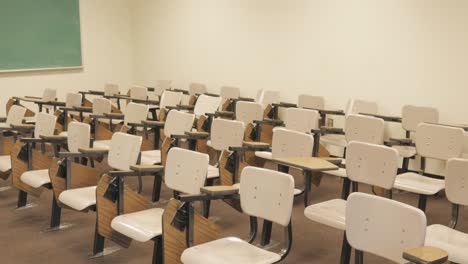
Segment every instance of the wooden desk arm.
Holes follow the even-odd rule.
[[[52,136],[46,135],[40,135],[39,137],[45,141],[43,142],[54,143],[63,143],[67,142],[67,136],[53,135]]]
[[[125,116],[124,114],[116,113],[104,113],[104,117],[107,118],[112,119],[116,119],[123,120]]]
[[[20,142],[27,143],[43,143],[44,141],[43,139],[39,138],[20,138]]]
[[[194,132],[188,131],[184,133],[186,134],[185,135],[189,136],[190,139],[198,139],[200,140],[209,139],[210,135],[208,132]]]
[[[191,105],[179,105],[178,104],[177,109],[182,110],[194,110],[195,106]]]
[[[144,104],[148,104],[157,105],[160,103],[158,100],[144,99],[131,99],[132,102],[140,103]]]
[[[143,123],[128,123],[128,126],[131,127],[146,127],[148,126]]]
[[[23,132],[27,132],[31,131],[35,129],[35,125],[27,124],[21,124],[13,125],[14,124],[10,125],[13,129],[19,131]]]
[[[447,262],[448,258],[448,253],[441,249],[433,247],[420,247],[418,248],[410,249],[403,252],[403,258],[416,264],[442,264]]]
[[[219,111],[215,112],[215,114],[217,117],[234,118],[235,117],[235,113],[234,112],[226,111]]]
[[[240,97],[236,99],[233,100],[237,101],[241,101],[254,102],[255,100],[256,99],[245,97]]]
[[[343,129],[341,128],[325,127],[321,127],[320,129],[322,134],[335,134],[344,135],[345,133]]]
[[[108,153],[109,151],[108,149],[98,148],[79,148],[78,151],[83,154],[95,156],[102,156]]]
[[[235,195],[239,193],[239,188],[234,186],[205,186],[204,188],[203,186],[200,190],[201,193],[206,194],[212,197],[222,196],[229,195]]]
[[[285,102],[281,102],[279,103],[273,103],[272,106],[276,107],[291,108],[296,108],[297,106],[297,104]]]
[[[92,107],[78,106],[80,107],[73,107],[73,110],[76,111],[81,112],[85,112],[89,113],[93,111]]]
[[[155,128],[163,128],[165,124],[165,122],[157,121],[142,121],[142,123],[148,127]]]
[[[193,195],[186,195],[182,194],[176,198],[182,202],[187,202],[206,201],[224,199],[234,199],[238,198],[239,192],[237,188],[230,186],[214,186],[210,187],[203,187],[200,189],[201,193]]]
[[[283,125],[284,122],[282,120],[278,120],[265,118],[266,119],[260,120],[254,120],[253,123],[258,124],[267,124],[272,125],[279,126]]]
[[[208,92],[203,94],[209,96],[214,97],[220,97],[220,95],[219,94],[209,93]]]
[[[411,144],[413,143],[412,139],[406,138],[400,138],[402,139],[394,138],[389,138],[389,141],[392,142],[404,144]]]
[[[104,96],[105,95],[104,91],[100,91],[91,90],[87,91],[81,91],[78,93],[84,94],[82,95],[88,94],[93,95],[97,95]]]
[[[164,166],[158,165],[133,165],[135,166],[130,166],[130,169],[139,174],[152,174],[164,171]]]
[[[25,96],[25,98],[31,99],[42,100],[42,97],[34,96]]]
[[[402,122],[402,118],[400,117],[392,116],[380,115],[376,114],[362,113],[358,113],[361,115],[369,116],[377,118],[380,118],[384,120],[384,121],[391,122],[395,122],[400,123]]]

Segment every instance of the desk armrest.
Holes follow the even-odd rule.
[[[234,195],[239,193],[239,189],[237,187],[233,186],[204,186],[206,187],[202,187],[200,190],[201,193],[206,194],[213,197],[220,196],[230,195]]]
[[[15,130],[25,132],[31,131],[31,130],[35,129],[35,125],[27,124],[19,124],[13,125],[12,123],[11,127]]]
[[[158,128],[163,128],[165,124],[165,122],[157,121],[142,121],[142,123],[148,127],[156,128],[160,127]]]
[[[40,135],[39,137],[45,141],[43,142],[56,143],[63,143],[67,141],[67,136],[53,135]]]
[[[185,132],[185,134],[186,135],[191,139],[208,139],[210,135],[209,133],[205,132],[192,132],[189,131]]]
[[[448,253],[441,249],[433,247],[420,247],[418,248],[410,249],[403,252],[403,258],[416,264],[440,264],[445,263],[448,259]]]
[[[282,102],[278,103],[273,103],[272,106],[276,107],[291,108],[296,108],[297,106],[296,104],[292,103],[285,102]]]
[[[400,123],[402,122],[402,118],[401,117],[389,116],[374,114],[362,113],[358,113],[361,115],[369,116],[377,118],[380,118],[384,120],[384,121],[391,122],[395,122]]]
[[[106,113],[105,112],[104,117],[111,119],[124,119],[124,114],[116,113]]]
[[[253,122],[256,124],[268,124],[278,126],[282,125],[284,122],[282,120],[278,120],[265,118],[266,119],[260,120],[254,120]]]
[[[155,173],[160,172],[164,170],[164,166],[158,165],[133,165],[135,166],[131,166],[130,169],[140,174],[147,173]]]
[[[325,126],[320,128],[321,132],[321,133],[328,134],[339,134],[344,135],[345,133],[343,129],[342,128],[326,127]]]
[[[231,118],[235,116],[235,113],[234,112],[226,111],[217,111],[215,114],[216,116],[221,117],[227,117]]]
[[[81,153],[89,155],[101,156],[106,154],[110,151],[108,149],[96,148],[80,148],[77,150]]]
[[[255,100],[256,99],[245,97],[240,97],[234,100],[239,101],[241,101],[254,102]]]
[[[178,105],[176,108],[180,110],[194,110],[195,107],[192,105]]]
[[[78,106],[80,107],[73,107],[73,110],[81,112],[87,112],[89,113],[93,111],[92,107]]]

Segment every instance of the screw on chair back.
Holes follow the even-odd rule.
[[[105,98],[94,98],[93,101],[93,107],[92,105],[93,110],[93,114],[98,115],[102,115],[106,113],[111,113],[112,109],[112,105],[111,101]]]
[[[312,135],[294,131],[283,128],[278,127],[273,130],[272,149],[272,158],[295,157],[311,157],[312,155],[314,140]]]
[[[346,208],[346,234],[348,242],[354,249],[373,254],[398,263],[408,263],[402,257],[404,250],[419,247],[424,245],[427,221],[424,212],[416,208],[400,202],[377,196],[363,193],[356,192],[349,196]]]
[[[369,143],[376,144],[383,144],[384,142],[385,123],[382,119],[368,116],[358,115],[352,115],[346,116],[345,127],[346,125],[345,135],[347,142],[356,141]]]
[[[90,125],[88,124],[77,122],[73,121],[75,122],[71,122],[68,126],[68,132],[67,139],[68,149],[70,152],[75,153],[79,152],[80,147],[81,148],[88,148],[90,145]]]
[[[119,88],[120,87],[116,84],[105,84],[104,91],[104,95],[107,96],[113,96],[120,93]]]
[[[172,110],[168,112],[168,114],[164,128],[164,133],[166,137],[170,137],[173,135],[182,135],[186,132],[191,130],[193,126],[195,120],[195,116],[196,115],[180,111]]]
[[[125,109],[124,124],[127,125],[130,123],[140,123],[145,120],[147,120],[147,118],[149,110],[149,106],[144,104],[130,103],[129,103]]]
[[[238,87],[222,86],[220,90],[220,97],[221,97],[225,100],[232,99],[236,99],[240,97],[240,90]]]
[[[56,91],[55,89],[51,89],[47,88],[48,89],[45,89],[42,96],[42,100],[48,102],[57,100],[56,99]]]
[[[320,115],[318,111],[314,110],[310,110],[298,108],[287,108],[285,116],[285,127],[290,130],[305,133],[310,133],[312,129],[318,129],[319,123]]]
[[[187,194],[200,194],[200,188],[204,186],[206,180],[209,161],[209,155],[175,147],[170,149],[167,158],[165,170],[165,182],[167,186],[173,190]]]
[[[354,99],[350,99],[347,103],[347,105],[345,109],[345,114],[347,115],[363,113],[370,114],[377,114],[378,110],[378,106],[376,102]]]
[[[256,102],[261,103],[264,110],[268,105],[270,105],[274,103],[279,103],[280,98],[280,94],[278,91],[264,90],[259,90],[259,92],[257,94]]]
[[[199,95],[203,94],[207,92],[207,89],[205,84],[197,83],[190,83],[189,88],[189,94],[192,95]]]
[[[181,103],[182,99],[183,93],[166,90],[162,93],[160,101],[160,108],[163,109],[167,107],[175,107]]]
[[[397,150],[386,146],[354,141],[356,142],[350,142],[347,148],[346,163],[347,164],[346,169],[348,178],[352,181],[366,184],[383,188],[390,191],[393,187],[398,170],[399,164],[399,156]]]
[[[43,113],[38,113],[36,116],[36,123],[34,133],[35,138],[39,138],[41,135],[45,136],[49,136],[54,135],[54,132],[57,118],[55,115]]]
[[[22,124],[23,119],[26,113],[26,108],[18,105],[12,105],[7,115],[6,124],[12,125],[10,124],[17,125]]]
[[[240,183],[240,201],[242,209],[248,215],[265,219],[283,226],[288,226],[290,222],[293,205],[294,195],[294,180],[292,176],[288,174],[256,167],[246,167],[242,172]]]
[[[244,133],[245,126],[243,122],[231,120],[219,119],[214,119],[212,124],[211,131],[211,144],[214,149],[220,151],[225,150],[229,150],[229,147],[241,147],[243,143]]]
[[[417,152],[423,157],[445,161],[452,158],[456,158],[460,156],[463,148],[464,134],[464,130],[460,128],[439,125],[422,123],[417,126],[415,139]]]
[[[467,193],[468,185],[468,159],[463,159],[456,158],[450,159],[447,163],[447,174],[445,178],[445,191],[448,199],[451,203],[459,205],[468,206],[468,191]]]
[[[158,80],[156,84],[155,90],[154,92],[156,96],[162,96],[162,95],[165,91],[170,89],[172,85],[172,81],[170,80]]]
[[[298,102],[298,107],[301,108],[306,108],[321,109],[325,109],[325,101],[324,97],[320,96],[315,96],[303,94],[301,95],[299,95]]]
[[[146,87],[140,86],[135,86],[130,89],[130,94],[129,94],[131,98],[136,99],[143,100],[147,100],[148,98],[148,90]]]
[[[210,96],[202,94],[198,98],[194,108],[194,114],[198,117],[203,115],[207,113],[215,113],[218,109],[220,105],[222,99],[223,98],[219,97]]]
[[[66,101],[65,103],[67,108],[70,108],[77,107],[81,106],[82,100],[82,94],[78,93],[67,93],[66,97]]]
[[[131,166],[135,165],[137,162],[142,142],[142,137],[140,136],[131,135],[124,133],[118,132],[113,134],[110,144],[109,148],[108,159],[108,164],[111,168],[119,170],[129,170]]]
[[[254,102],[238,101],[236,104],[236,111],[235,116],[236,114],[236,120],[243,122],[246,125],[251,123],[255,120],[263,120],[263,109],[261,104],[259,103]]]
[[[428,107],[422,107],[409,105],[405,105],[402,109],[402,126],[404,130],[412,132],[416,132],[417,126],[421,123],[439,123],[439,112],[436,108]]]

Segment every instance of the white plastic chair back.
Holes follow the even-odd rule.
[[[217,97],[205,95],[203,95],[203,94],[199,96],[194,108],[194,114],[198,117],[207,113],[215,113],[218,109],[221,102],[221,97]]]
[[[350,115],[346,117],[345,126],[346,126],[345,135],[347,142],[356,141],[369,143],[376,144],[383,144],[384,140],[385,124],[382,119],[368,116],[358,115]]]
[[[98,115],[102,115],[106,113],[111,113],[112,109],[112,105],[111,101],[105,98],[94,98],[93,101],[93,107],[92,105],[93,110],[93,114]]]
[[[167,186],[173,190],[188,194],[199,194],[201,189],[205,184],[209,162],[209,156],[206,154],[174,147],[176,148],[171,148],[168,154],[165,170],[165,182]]]
[[[82,100],[82,94],[76,93],[67,93],[66,97],[66,101],[65,103],[67,108],[70,108],[77,107],[81,106]]]
[[[366,252],[400,263],[408,263],[402,257],[404,251],[408,249],[419,247],[424,245],[427,221],[425,214],[419,209],[406,204],[378,196],[357,192],[350,195],[347,201],[346,212],[346,233],[347,239],[352,248]]]
[[[148,113],[149,111],[149,107],[148,105],[133,103],[129,103],[125,109],[124,124],[127,125],[130,123],[140,123],[145,120],[147,120]]]
[[[172,82],[171,80],[158,80],[154,91],[155,95],[160,96],[167,90],[169,90],[171,88]]]
[[[207,89],[205,84],[197,83],[191,83],[189,86],[189,94],[192,95],[201,95],[207,92]]]
[[[68,146],[68,150],[73,153],[78,153],[80,148],[88,148],[90,145],[90,125],[88,124],[77,122],[71,122],[68,126],[67,142]]]
[[[145,87],[139,86],[135,86],[130,89],[130,97],[134,99],[145,100],[149,99],[148,98],[148,89]]]
[[[345,110],[345,114],[347,115],[363,113],[370,114],[377,114],[378,110],[378,106],[376,102],[354,99],[350,99],[347,104],[347,106]]]
[[[240,97],[240,89],[236,87],[224,86],[222,86],[220,91],[220,95],[224,100],[231,99],[236,99]]]
[[[173,135],[182,135],[186,132],[191,130],[193,126],[195,119],[195,115],[190,113],[183,112],[174,110],[169,111],[169,112],[165,122],[164,131],[165,136],[170,137]]]
[[[42,96],[42,100],[49,102],[51,101],[55,101],[57,96],[56,95],[56,90],[54,89],[47,89],[49,88],[45,89]]]
[[[238,101],[236,104],[236,120],[240,121],[247,125],[248,124],[253,123],[253,121],[258,120],[258,121],[263,120],[263,109],[261,104],[259,103],[242,101]]]
[[[111,168],[119,170],[129,170],[131,166],[135,165],[137,162],[142,142],[142,137],[119,132],[113,134],[110,144],[108,158],[108,164]]]
[[[240,201],[242,209],[246,214],[268,220],[283,226],[286,226],[290,223],[294,197],[294,180],[291,175],[261,168],[251,167],[246,167],[242,172],[240,183]]]
[[[464,131],[462,128],[451,127],[431,124],[422,123],[417,126],[415,139],[417,152],[424,157],[436,159],[445,161],[452,158],[460,157],[463,149]]]
[[[402,110],[402,126],[404,130],[413,132],[416,131],[417,127],[420,123],[439,123],[439,112],[436,108],[428,107],[421,107],[417,106],[405,105]]]
[[[120,93],[119,88],[120,87],[116,84],[106,84],[104,88],[104,95],[107,96],[113,96]]]
[[[468,191],[467,193],[468,185],[468,159],[450,159],[447,164],[447,174],[445,178],[445,190],[448,200],[452,203],[465,206],[468,206]]]
[[[298,108],[287,108],[285,115],[285,127],[290,130],[305,133],[311,133],[311,129],[318,129],[319,123],[320,115],[318,111]]]
[[[380,187],[389,190],[393,188],[399,165],[399,156],[398,151],[392,148],[381,145],[372,144],[360,142],[350,142],[347,148],[346,157],[346,169],[348,178],[352,181]]]
[[[279,103],[280,98],[280,94],[278,91],[264,90],[260,90],[260,91],[257,96],[257,102],[261,104],[264,110],[268,105],[270,105],[274,103]]]
[[[44,113],[37,113],[36,116],[36,122],[34,134],[35,138],[40,138],[41,135],[45,136],[49,136],[54,135],[55,127],[57,118],[55,115]]]
[[[160,101],[160,108],[163,109],[167,107],[174,107],[181,103],[182,97],[183,94],[180,92],[176,92],[167,90],[162,93]]]
[[[272,158],[297,157],[311,157],[312,155],[314,140],[312,135],[277,127],[273,130],[272,147]]]
[[[225,150],[229,150],[229,147],[242,147],[243,144],[244,132],[245,127],[243,122],[230,120],[220,119],[214,119],[211,128],[211,144],[214,149],[220,151]]]
[[[325,109],[325,101],[324,97],[320,96],[315,96],[302,94],[302,95],[299,96],[298,101],[298,107],[301,108],[306,108],[321,109]]]
[[[6,124],[12,125],[10,124],[17,125],[22,124],[22,121],[24,117],[26,112],[26,108],[23,107],[18,105],[13,105],[9,110],[6,121]]]

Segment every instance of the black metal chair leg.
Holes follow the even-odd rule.
[[[272,222],[267,220],[264,220],[262,232],[261,242],[261,246],[265,246],[269,244],[271,239],[272,226]]]
[[[21,190],[19,190],[17,206],[17,208],[20,208],[26,206],[27,202],[28,193]]]
[[[351,247],[347,240],[346,233],[345,233],[343,237],[342,248],[340,262],[340,264],[348,264],[350,263],[351,251]]]
[[[161,190],[162,184],[162,180],[160,176],[158,175],[156,175],[154,179],[153,187],[152,200],[154,202],[158,202],[160,199]]]
[[[98,229],[98,223],[96,222],[94,239],[93,250],[93,256],[96,256],[104,253],[104,248],[105,238],[99,234]]]
[[[362,251],[356,250],[355,251],[355,264],[363,264],[364,256]]]
[[[153,256],[152,263],[154,264],[163,264],[163,249],[162,236],[159,236],[154,239],[154,242]]]
[[[51,218],[50,227],[51,229],[60,227],[61,217],[61,207],[59,207],[55,197],[55,195],[54,194],[52,201]]]
[[[350,187],[351,183],[349,179],[348,178],[344,178],[343,181],[342,191],[341,198],[344,200],[346,200],[349,195],[350,191]]]
[[[419,197],[418,204],[418,208],[422,210],[424,212],[426,211],[427,197],[427,195],[420,194]]]

